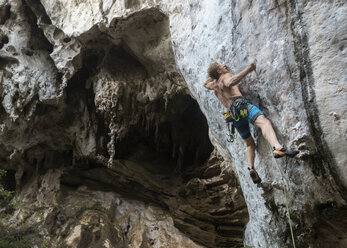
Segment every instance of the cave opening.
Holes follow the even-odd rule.
[[[127,160],[142,164],[148,170],[166,174],[176,173],[183,175],[185,172],[200,166],[210,157],[213,147],[208,136],[208,124],[196,100],[192,98],[183,79],[176,70],[175,61],[171,48],[168,42],[170,40],[167,17],[159,11],[152,9],[139,14],[134,15],[128,20],[119,21],[115,29],[118,33],[117,43],[114,39],[114,35],[106,35],[97,29],[92,29],[87,35],[81,52],[82,66],[69,82],[66,91],[66,100],[68,108],[75,112],[69,116],[81,115],[77,110],[83,111],[83,105],[87,106],[88,110],[96,120],[97,138],[97,153],[108,158],[107,144],[110,140],[110,124],[113,120],[124,134],[116,133],[114,160]],[[139,40],[137,34],[143,25],[148,22],[159,28],[153,31],[145,27],[147,36],[143,36]],[[176,84],[185,89],[180,91],[168,92]],[[143,50],[146,54],[141,54],[138,48],[148,41]],[[151,53],[150,48],[155,51],[159,49],[164,50],[160,53]],[[126,35],[122,33],[126,29]],[[147,44],[153,44],[152,48]],[[164,42],[162,46],[159,41]],[[154,98],[153,94],[157,94]]]
[[[16,171],[14,170],[6,170],[6,172],[2,177],[0,181],[0,185],[2,185],[3,186],[5,190],[13,192],[16,190],[16,184],[15,175]]]
[[[161,92],[162,96],[150,101],[143,103],[137,100],[138,91],[149,86],[144,85],[151,79],[154,85],[159,85],[163,82],[151,78],[144,65],[120,46],[111,45],[106,52],[101,49],[84,49],[82,67],[69,82],[66,92],[66,102],[70,113],[65,116],[79,116],[83,114],[78,112],[83,110],[83,106],[87,107],[96,124],[97,140],[97,153],[107,157],[107,143],[110,139],[109,134],[109,121],[113,118],[120,122],[126,129],[126,133],[123,138],[115,140],[115,160],[127,160],[141,164],[147,170],[165,174],[179,174],[183,175],[188,171],[200,166],[210,157],[213,148],[208,135],[208,124],[197,102],[186,92],[175,93],[167,99],[163,97],[166,92]],[[116,106],[109,112],[102,113],[96,109],[95,102],[96,95],[94,81],[106,70],[109,82],[102,81],[102,84],[114,84],[119,81],[124,82],[123,88],[117,96],[116,102],[122,105],[122,111],[118,110]],[[104,93],[108,90],[102,89]]]
[[[169,102],[165,112],[165,102],[159,100],[153,103],[158,114],[158,118],[157,123],[149,128],[143,125],[141,120],[137,125],[131,126],[125,138],[116,144],[116,159],[129,160],[142,164],[145,166],[151,164],[147,169],[155,169],[164,173],[174,173],[183,174],[203,164],[209,157],[213,148],[208,136],[208,125],[206,119],[202,113],[197,103],[190,95],[180,94],[173,97]]]

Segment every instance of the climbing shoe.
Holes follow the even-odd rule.
[[[261,179],[255,169],[253,167],[252,169],[248,168],[248,170],[251,172],[249,172],[253,182],[255,184],[261,183]]]
[[[300,151],[289,151],[285,148],[277,149],[276,150],[274,146],[273,150],[273,154],[274,158],[279,158],[287,156],[292,158],[296,156],[299,152]]]

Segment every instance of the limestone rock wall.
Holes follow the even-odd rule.
[[[55,238],[44,237],[59,244],[89,245],[104,247],[137,245],[142,242],[142,247],[157,246],[166,242],[173,246],[198,247],[172,227],[172,223],[190,238],[206,247],[222,247],[248,245],[255,247],[289,247],[291,243],[280,176],[268,145],[258,130],[251,128],[257,144],[256,167],[264,182],[258,187],[253,185],[249,177],[245,160],[243,142],[239,137],[232,145],[226,141],[226,128],[220,112],[225,111],[212,92],[208,92],[202,85],[206,78],[208,65],[214,61],[227,64],[236,73],[255,60],[258,74],[249,74],[242,84],[242,90],[247,97],[260,107],[272,123],[283,145],[299,149],[299,158],[277,161],[284,173],[297,247],[344,247],[346,242],[346,227],[341,221],[345,215],[346,201],[346,104],[346,1],[241,0],[237,1],[197,0],[181,1],[130,0],[112,1],[68,1],[0,0],[0,93],[2,101],[0,108],[0,148],[1,168],[6,168],[18,194],[28,200],[38,199],[37,208],[45,208],[40,224],[55,214],[60,204],[63,212],[69,209],[68,198],[56,199],[67,188],[90,195],[98,195],[96,202],[103,203],[105,191],[110,192],[108,199],[122,199],[138,213],[136,218],[146,215],[153,223],[165,218],[160,230],[174,230],[175,238],[166,238],[142,227],[153,224],[136,224],[125,227],[129,221],[113,218],[115,210],[109,205],[88,206],[66,225],[56,216],[49,223],[59,223],[59,230],[49,230]],[[12,222],[35,221],[37,210],[23,207],[11,218]],[[54,195],[44,195],[46,185],[41,182],[53,168],[57,182]],[[140,226],[133,234],[142,239],[130,240],[132,226]],[[92,241],[80,238],[94,232]],[[108,238],[110,233],[118,233],[112,240]],[[146,206],[129,198],[150,204]],[[25,188],[32,192],[25,196]],[[20,219],[24,211],[27,217]]]
[[[212,93],[205,91],[201,84],[206,78],[206,69],[210,63],[216,60],[231,66],[234,72],[239,72],[251,62],[256,61],[258,75],[252,74],[245,79],[242,88],[246,96],[261,108],[273,124],[283,145],[300,149],[299,160],[283,160],[278,163],[285,172],[285,178],[292,218],[294,222],[294,234],[300,246],[306,247],[310,244],[315,248],[322,241],[315,241],[312,235],[315,231],[314,224],[323,209],[340,209],[341,217],[344,211],[346,198],[346,170],[345,166],[346,154],[346,129],[344,114],[346,107],[346,44],[345,40],[346,6],[345,1],[221,1],[190,1],[189,10],[191,14],[186,20],[191,24],[184,33],[189,33],[189,39],[180,39],[178,33],[172,36],[177,60],[182,73],[205,113],[212,133],[223,146],[227,147],[235,163],[251,218],[246,231],[246,244],[258,247],[289,247],[289,232],[284,207],[284,198],[280,186],[280,176],[271,157],[271,149],[256,129],[252,131],[257,143],[257,152],[256,167],[264,180],[262,186],[257,188],[249,181],[244,154],[244,146],[240,139],[231,145],[226,142],[225,130],[220,114],[223,108]],[[343,246],[345,241],[340,241],[335,236],[332,247]],[[344,236],[340,234],[340,240],[345,240]],[[322,236],[323,244],[327,238]],[[329,64],[330,69],[323,66]]]

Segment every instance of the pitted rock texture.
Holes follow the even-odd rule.
[[[280,175],[276,168],[277,163],[283,171],[297,247],[321,247],[328,244],[334,247],[346,247],[346,227],[343,221],[346,205],[346,104],[346,2],[342,0],[332,1],[281,0],[225,1],[210,0],[170,1],[137,0],[105,1],[68,1],[0,0],[0,93],[2,100],[0,111],[0,145],[1,167],[6,168],[18,194],[22,194],[32,181],[41,182],[42,177],[52,168],[63,172],[52,177],[59,178],[57,193],[63,192],[61,185],[77,188],[86,186],[90,192],[109,191],[122,197],[140,200],[160,207],[170,213],[176,227],[194,240],[207,247],[225,247],[247,245],[255,247],[289,247],[291,242]],[[208,92],[203,86],[209,64],[214,61],[227,64],[235,74],[255,60],[258,74],[249,74],[242,84],[242,92],[259,107],[271,121],[282,144],[301,150],[298,159],[283,159],[276,162],[271,157],[271,149],[257,129],[251,128],[257,144],[256,167],[264,182],[257,188],[250,180],[244,153],[245,147],[240,137],[233,144],[227,143],[226,128],[220,113],[225,111],[212,92]],[[55,241],[83,244],[87,241],[77,237],[102,229],[98,223],[108,211],[98,214],[92,211],[83,215],[66,229],[69,239]],[[112,241],[105,237],[115,229],[113,220],[106,220],[104,233],[88,241],[91,245],[106,245],[126,240],[116,235]],[[52,209],[59,202],[47,193],[39,182],[30,197],[49,203],[45,208]],[[150,243],[151,235],[143,234],[144,247]],[[85,220],[93,226],[82,230]],[[28,210],[33,219],[36,212]],[[246,230],[242,231],[249,218]]]

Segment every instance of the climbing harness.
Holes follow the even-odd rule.
[[[231,143],[236,139],[235,128],[235,127],[232,122],[233,118],[233,115],[231,111],[229,110],[225,112],[224,111],[223,116],[226,122],[228,131],[227,136],[230,138],[227,138],[227,141]]]
[[[245,98],[240,96],[235,98],[232,103],[230,109],[232,113],[232,117],[235,122],[237,122],[241,119],[246,119],[248,116],[248,100]]]
[[[237,122],[241,120],[242,119],[247,119],[248,117],[248,100],[243,97],[236,97],[232,103],[230,109],[222,114],[226,122],[228,130],[228,134],[227,134],[229,138],[227,140],[228,142],[232,142],[235,140],[236,136],[235,131],[235,127],[232,122],[233,121]]]
[[[235,129],[235,126],[230,122],[228,123],[227,124],[229,133],[228,131],[228,133],[229,139],[226,140],[231,143],[236,139]]]

